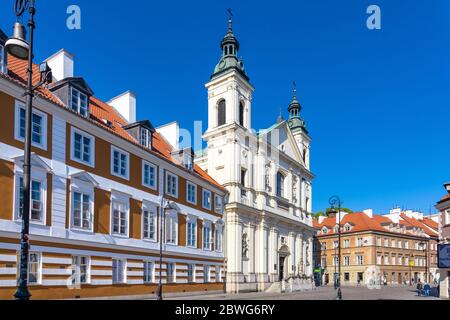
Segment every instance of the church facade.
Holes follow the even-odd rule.
[[[311,141],[305,123],[301,117],[301,106],[297,98],[296,88],[288,110],[290,119],[284,120],[280,117],[274,125],[267,129],[258,131],[252,130],[252,97],[254,89],[247,74],[242,60],[237,57],[240,45],[233,32],[231,17],[227,32],[221,43],[222,56],[206,86],[208,93],[208,128],[203,137],[207,144],[207,148],[196,154],[195,162],[228,191],[228,199],[225,209],[224,217],[225,223],[226,291],[232,293],[248,291],[265,291],[274,285],[291,278],[309,279],[313,274],[312,251],[314,231],[311,215],[312,207],[312,181],[314,177],[310,170],[310,147]]]

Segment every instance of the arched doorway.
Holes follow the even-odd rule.
[[[283,245],[279,250],[278,252],[279,254],[279,281],[281,281],[285,279],[286,275],[286,271],[288,270],[286,266],[287,259],[290,255],[290,251],[288,246],[287,245]]]

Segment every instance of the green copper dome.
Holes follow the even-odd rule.
[[[306,122],[300,117],[300,113],[302,108],[297,98],[297,91],[295,82],[294,81],[293,99],[288,108],[289,114],[288,124],[292,132],[296,132],[297,131],[302,130],[307,133]]]
[[[240,46],[239,42],[235,36],[232,29],[232,20],[230,16],[228,23],[228,30],[226,34],[221,42],[222,56],[219,62],[216,66],[212,75],[211,78],[212,79],[224,73],[229,70],[237,70],[245,79],[250,80],[246,74],[244,64],[242,59],[238,59],[237,56]]]

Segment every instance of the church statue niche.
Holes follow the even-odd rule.
[[[246,233],[245,232],[242,236],[242,258],[244,259],[248,259],[249,243],[248,237]]]

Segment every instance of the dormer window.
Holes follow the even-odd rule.
[[[75,88],[71,86],[71,93],[70,106],[72,110],[78,113],[83,116],[88,116],[89,111],[88,100],[88,99],[87,95],[81,92]]]
[[[154,135],[155,130],[151,123],[147,120],[142,120],[144,121],[140,121],[133,123],[129,124],[123,127],[139,144],[146,148],[152,149],[153,133]]]

